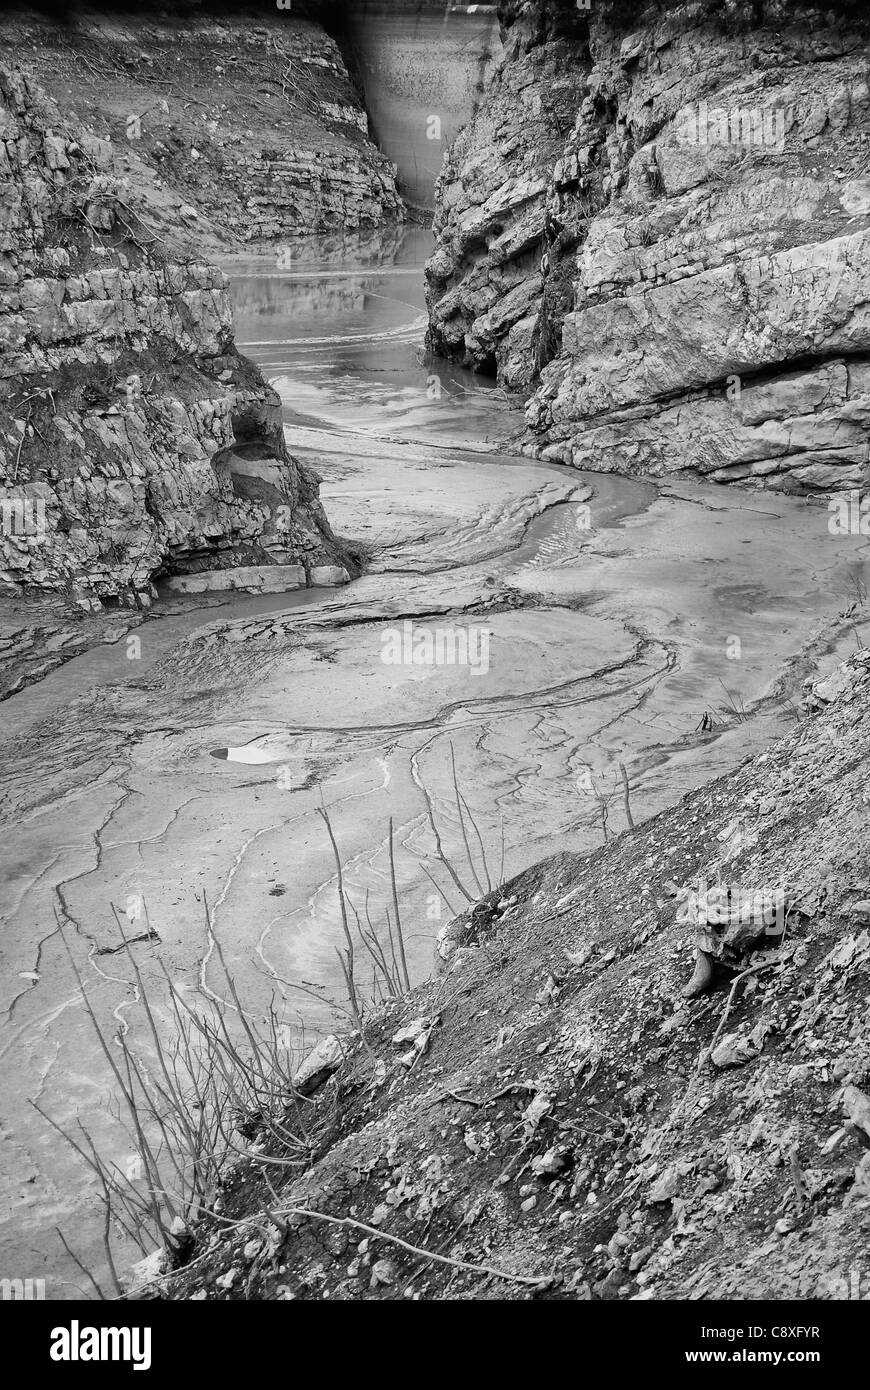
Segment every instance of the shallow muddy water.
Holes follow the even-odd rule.
[[[84,1282],[60,1249],[53,1226],[73,1232],[80,1255],[101,1266],[95,1196],[78,1162],[25,1102],[29,1094],[64,1125],[84,1118],[104,1152],[127,1165],[132,1145],[111,1114],[109,1081],[59,937],[59,919],[106,1033],[120,1029],[147,1063],[147,1025],[111,909],[157,934],[133,949],[162,1027],[172,1031],[160,961],[186,996],[203,1004],[227,996],[214,949],[219,941],[245,1006],[260,1019],[275,997],[298,1046],[343,1023],[335,865],[318,806],[328,806],[351,902],[381,922],[390,897],[387,824],[393,819],[398,887],[413,980],[429,973],[434,934],[463,900],[435,855],[431,812],[447,855],[471,894],[556,850],[600,844],[602,797],[615,832],[624,827],[618,765],[628,770],[635,821],[652,814],[759,748],[792,718],[787,702],[817,661],[831,662],[832,619],[853,601],[865,542],[829,536],[825,509],[773,494],[580,474],[519,456],[508,443],[520,422],[491,385],[425,358],[422,271],[429,236],[412,230],[385,264],[342,264],[314,245],[282,269],[268,256],[231,261],[238,341],[282,394],[291,449],[321,473],[323,501],[337,533],[364,541],[372,554],[367,574],[345,589],[235,600],[220,609],[176,611],[138,627],[143,660],[132,675],[121,643],[83,656],[3,705],[7,744],[0,805],[4,851],[2,1061],[2,1242],[7,1262],[61,1296]],[[456,808],[453,767],[487,852],[469,867]],[[697,732],[705,711],[713,711],[714,730]]]

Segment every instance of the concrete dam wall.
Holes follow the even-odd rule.
[[[495,6],[461,6],[442,3],[368,4],[361,0],[348,15],[345,47],[348,60],[363,88],[372,137],[386,156],[398,166],[398,190],[410,205],[429,210],[434,206],[434,184],[445,152],[460,130],[474,115],[487,77],[502,52]]]

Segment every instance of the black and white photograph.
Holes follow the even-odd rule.
[[[220,1372],[226,1340],[330,1335],[333,1304],[518,1304],[534,1340],[569,1302],[573,1329],[624,1346],[614,1371],[729,1363],[832,1366],[870,1291],[870,6],[845,0],[171,0],[151,4],[9,0],[0,29],[0,1305],[33,1323],[33,1363],[53,1378],[89,1370]]]

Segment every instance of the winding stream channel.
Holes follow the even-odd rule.
[[[132,1143],[112,1115],[111,1086],[57,929],[57,912],[102,1025],[148,1055],[147,1024],[112,909],[155,934],[133,947],[162,1027],[172,1027],[159,961],[189,998],[209,1000],[227,993],[214,948],[217,937],[245,1005],[260,1017],[275,997],[296,1049],[342,1024],[343,984],[335,949],[341,942],[335,868],[319,805],[328,806],[350,900],[381,919],[391,894],[387,848],[390,817],[412,981],[430,972],[435,932],[463,903],[435,854],[429,809],[460,877],[472,883],[457,815],[452,769],[478,827],[492,876],[510,875],[557,849],[587,850],[602,841],[602,798],[614,832],[625,827],[619,764],[626,764],[635,821],[647,817],[758,749],[787,724],[803,677],[836,657],[835,616],[848,608],[864,570],[863,540],[829,535],[825,509],[779,495],[577,472],[521,457],[508,442],[521,420],[489,384],[424,357],[423,265],[430,236],[416,229],[378,259],[347,264],[312,242],[277,270],[274,256],[231,261],[239,343],[282,394],[291,449],[321,473],[323,502],[336,532],[365,544],[372,556],[365,576],[342,589],[232,599],[218,609],[178,605],[138,629],[142,659],[129,661],[124,641],[89,652],[3,704],[6,741],[0,809],[5,862],[0,1055],[3,1083],[1,1244],[9,1266],[48,1280],[47,1297],[87,1290],[52,1229],[69,1231],[81,1259],[101,1265],[96,1196],[80,1163],[21,1097],[28,1095],[65,1126],[81,1115],[105,1153],[126,1165]],[[385,660],[414,637],[444,631],[476,660],[458,664]]]

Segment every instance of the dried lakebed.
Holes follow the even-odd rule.
[[[296,1050],[342,1022],[336,877],[319,805],[329,807],[350,899],[377,911],[390,900],[387,823],[394,820],[397,874],[412,980],[429,973],[434,935],[461,900],[435,857],[429,810],[460,876],[470,879],[454,801],[452,762],[495,873],[513,874],[555,850],[600,844],[603,796],[612,831],[625,825],[619,765],[625,763],[638,822],[757,750],[792,718],[788,702],[806,676],[856,642],[842,615],[862,594],[865,540],[829,535],[825,509],[783,496],[670,482],[666,486],[535,463],[512,453],[507,440],[517,421],[496,392],[458,370],[423,360],[422,233],[412,233],[384,265],[339,264],[311,245],[278,271],[273,257],[233,262],[238,340],[282,394],[291,449],[321,472],[323,501],[336,532],[365,544],[371,556],[365,576],[346,588],[233,600],[225,606],[149,621],[137,628],[142,661],[128,660],[125,641],[84,655],[4,703],[6,742],[0,809],[4,850],[2,1057],[2,1242],[5,1266],[48,1281],[49,1298],[83,1285],[52,1229],[60,1224],[85,1260],[100,1268],[98,1206],[79,1165],[25,1101],[32,1096],[63,1125],[85,1118],[98,1144],[123,1167],[136,1159],[110,1105],[111,1086],[58,934],[56,912],[106,1032],[122,1029],[147,1064],[148,1029],[111,909],[126,914],[141,941],[133,948],[162,1025],[172,1031],[159,960],[187,998],[204,1006],[227,993],[213,946],[217,937],[245,1004],[259,1018],[275,998]],[[412,623],[412,633],[463,633],[487,665],[384,661],[390,636]],[[716,726],[698,729],[708,710]]]

